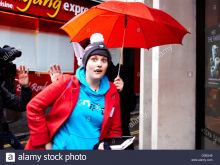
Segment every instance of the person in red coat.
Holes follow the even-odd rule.
[[[30,135],[29,139],[26,145],[25,149],[30,150],[36,149],[73,150],[83,149],[88,150],[93,149],[94,146],[105,138],[116,137],[120,137],[122,133],[121,128],[120,101],[119,95],[114,84],[109,81],[105,74],[111,61],[111,57],[110,53],[103,43],[95,43],[90,45],[85,49],[85,53],[83,57],[83,66],[77,69],[76,75],[73,76],[69,75],[60,75],[57,81],[55,81],[32,99],[27,106],[27,116]],[[51,105],[53,105],[49,113],[45,114],[45,110]],[[101,144],[99,149],[103,149],[103,144]]]

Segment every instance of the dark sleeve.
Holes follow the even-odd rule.
[[[106,74],[109,80],[109,81],[113,82],[117,75],[118,68],[111,62],[109,65],[108,69],[107,70]]]
[[[124,86],[122,91],[120,93],[121,106],[122,112],[125,111],[125,113],[130,112],[134,110],[136,105],[136,97],[134,91],[133,74],[130,73],[128,68],[126,66],[122,65],[121,64],[120,75],[120,76],[124,82]],[[109,81],[114,82],[114,79],[117,77],[119,65],[118,63],[116,66],[111,62],[109,66],[106,74],[109,79]]]
[[[2,95],[5,109],[6,108],[8,108],[16,111],[20,111],[21,112],[26,110],[26,106],[27,104],[30,100],[32,95],[32,89],[31,91],[30,87],[23,87],[22,85],[21,90],[21,92],[19,96],[16,95],[16,94],[9,92],[9,90],[2,85],[1,87]]]
[[[122,65],[121,67],[120,76],[124,82],[124,86],[122,91],[120,93],[121,102],[121,106],[124,111],[128,111],[130,112],[134,110],[136,105],[136,98],[134,90],[133,75],[134,74],[130,74],[129,70],[126,66]]]

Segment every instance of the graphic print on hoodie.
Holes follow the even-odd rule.
[[[76,76],[80,83],[80,91],[78,101],[70,116],[66,122],[62,126],[55,135],[53,141],[53,149],[56,150],[89,150],[93,149],[93,146],[99,141],[100,131],[103,119],[105,100],[105,93],[109,90],[110,86],[108,78],[105,75],[101,80],[100,86],[98,91],[93,91],[90,87],[85,78],[85,71],[83,67],[79,67],[76,72]]]

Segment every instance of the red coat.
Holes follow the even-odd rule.
[[[75,106],[78,100],[79,93],[80,89],[80,84],[75,76],[65,75],[66,76],[61,76],[59,80],[53,83],[47,87],[41,92],[32,99],[27,106],[27,113],[28,125],[30,133],[30,136],[25,149],[45,149],[45,144],[51,141],[56,132],[66,120],[67,120]],[[120,101],[119,95],[115,86],[110,82],[110,88],[105,96],[105,105],[104,116],[102,124],[100,136],[100,140],[107,137],[121,136],[121,132]],[[45,111],[50,105],[54,105],[53,106],[49,113],[45,116]],[[66,86],[70,81],[72,79],[71,83],[69,87]]]

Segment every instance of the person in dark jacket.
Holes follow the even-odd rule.
[[[29,84],[28,71],[25,66],[19,66],[18,71],[18,82],[21,86],[21,92],[19,96],[16,95],[15,88],[15,87],[16,65],[11,62],[6,64],[10,67],[12,71],[10,75],[8,71],[6,76],[1,76],[0,82],[0,149],[4,149],[4,144],[9,144],[15,149],[24,149],[24,148],[19,141],[9,129],[9,127],[6,117],[5,119],[4,111],[8,109],[10,109],[18,112],[22,112],[26,110],[26,106],[27,104],[30,100],[32,95],[32,91],[28,84]],[[2,72],[5,70],[3,69],[2,68]],[[1,75],[5,74],[1,73]]]

